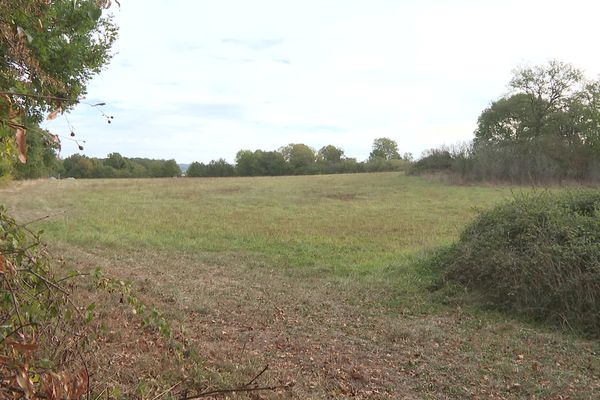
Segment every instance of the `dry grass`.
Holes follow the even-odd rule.
[[[189,342],[198,354],[190,360],[177,360],[170,354],[167,342],[140,328],[136,318],[117,312],[119,300],[80,289],[80,296],[99,296],[99,321],[108,321],[97,351],[98,379],[109,381],[122,391],[169,386],[183,373],[189,381],[206,388],[225,387],[245,382],[267,364],[271,367],[260,380],[266,384],[295,383],[291,388],[282,391],[229,395],[233,398],[277,399],[366,398],[596,398],[600,393],[599,344],[460,304],[445,304],[425,289],[432,279],[417,267],[420,252],[451,240],[475,214],[475,207],[487,207],[510,195],[509,187],[453,187],[392,173],[358,175],[260,178],[39,182],[15,183],[0,193],[2,199],[23,221],[48,214],[57,215],[43,223],[54,251],[67,257],[67,263],[84,270],[100,266],[114,276],[135,281],[136,290],[144,300],[162,309],[172,321],[176,337]],[[113,365],[126,365],[118,374]]]

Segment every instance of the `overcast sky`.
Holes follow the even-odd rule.
[[[178,162],[207,161],[222,157],[232,162],[238,149],[274,150],[289,143],[305,143],[317,149],[329,143],[343,148],[348,157],[367,158],[374,138],[389,137],[398,142],[401,153],[410,152],[418,156],[424,149],[472,139],[477,117],[490,102],[506,92],[512,69],[520,65],[537,64],[556,59],[574,64],[595,79],[600,72],[599,29],[600,2],[593,0],[546,1],[528,0],[405,0],[171,0],[121,0],[122,7],[113,11],[121,32],[112,61],[105,71],[90,81],[87,102],[106,102],[105,112],[115,117],[109,126],[95,109],[82,104],[67,116],[79,138],[86,140],[84,154],[101,158],[114,151],[130,157],[175,158]],[[46,124],[53,133],[69,135],[64,117]],[[64,141],[62,155],[67,156],[77,151],[75,144]]]

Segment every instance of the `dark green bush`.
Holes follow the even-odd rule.
[[[411,175],[417,175],[423,173],[427,173],[445,171],[449,172],[452,170],[454,162],[454,158],[449,149],[441,148],[439,149],[433,149],[426,151],[420,159],[413,163],[412,163],[408,172]]]
[[[432,262],[445,269],[445,278],[451,282],[457,282],[473,290],[495,307],[531,318],[566,326],[593,336],[600,336],[600,191],[581,191],[576,193],[560,194],[546,193],[520,196],[487,212],[483,212],[462,234],[458,242]]]

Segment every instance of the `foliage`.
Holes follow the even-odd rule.
[[[253,152],[249,150],[240,150],[236,155],[236,174],[240,176],[262,176],[267,175],[274,176],[283,175],[289,170],[282,152],[257,150]]]
[[[417,174],[422,171],[434,172],[437,171],[443,171],[451,169],[453,164],[453,156],[448,149],[443,147],[438,149],[431,149],[424,152],[421,158],[412,164],[410,170],[410,174]]]
[[[397,143],[393,140],[389,138],[379,138],[374,140],[372,150],[370,154],[369,159],[371,161],[378,159],[390,160],[397,159],[401,159],[398,149]]]
[[[75,105],[84,94],[87,82],[106,64],[110,57],[109,51],[117,35],[117,29],[104,11],[111,6],[109,1],[91,0],[37,0],[27,1],[7,0],[0,2],[0,141],[17,143],[12,149],[18,148],[20,162],[26,162],[26,132],[31,129],[35,130],[46,112],[51,111],[50,119]],[[57,141],[57,137],[38,130],[48,140]]]
[[[291,170],[296,174],[304,174],[310,171],[310,167],[316,162],[316,154],[314,149],[304,144],[296,144],[292,143],[279,149],[280,152],[285,160],[289,165]]]
[[[552,61],[545,65],[516,69],[509,85],[510,92],[490,105],[479,116],[474,141],[470,145],[447,152],[442,148],[426,154],[410,168],[413,173],[419,173],[444,170],[458,175],[465,180],[486,180],[536,184],[540,183],[561,182],[565,180],[584,181],[595,181],[600,179],[600,81],[587,79],[581,71],[568,64]]]
[[[545,193],[520,196],[489,211],[481,213],[462,233],[458,242],[434,262],[446,271],[446,278],[452,282],[457,282],[476,291],[493,306],[503,310],[515,312],[537,320],[547,321],[580,330],[594,336],[600,336],[600,235],[600,191],[580,191],[580,192],[557,194]]]
[[[61,173],[61,162],[57,157],[58,143],[47,139],[52,135],[48,132],[30,131],[26,138],[27,150],[27,163],[15,163],[12,167],[12,173],[16,179],[32,179],[53,176]]]
[[[345,158],[343,149],[332,145],[328,145],[323,147],[318,151],[317,156],[317,160],[328,163],[339,163]]]
[[[119,153],[110,153],[106,159],[90,158],[84,155],[76,154],[64,159],[62,163],[62,168],[59,169],[63,177],[84,178],[135,178],[158,177],[176,177],[181,175],[181,171],[175,160],[156,160],[140,158],[129,158],[121,156]]]
[[[0,299],[0,318],[2,322],[0,329],[0,392],[4,396],[24,396],[31,399],[43,397],[51,399],[68,398],[78,398],[89,391],[89,377],[85,363],[80,353],[87,340],[86,326],[81,311],[70,302],[68,293],[61,285],[62,279],[56,279],[50,271],[50,259],[39,241],[39,233],[28,230],[25,226],[18,225],[11,217],[7,216],[4,208],[0,208],[0,273],[2,292]]]
[[[252,150],[241,150],[236,154],[235,166],[229,164],[223,159],[212,161],[207,165],[203,163],[195,162],[191,164],[186,173],[187,177],[250,176],[270,176],[327,174],[396,171],[405,171],[408,167],[408,161],[400,159],[393,159],[377,158],[363,162],[359,162],[354,158],[346,158],[342,148],[331,145],[324,146],[317,152],[305,144],[289,144],[276,151]]]
[[[198,162],[192,162],[186,171],[186,176],[189,177],[203,177],[207,176],[206,167],[206,165],[202,163]]]

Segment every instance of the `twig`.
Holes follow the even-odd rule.
[[[83,364],[86,375],[87,386],[86,389],[86,396],[87,400],[90,400],[91,395],[90,382],[90,376],[88,368],[87,363],[80,350],[78,346],[76,345],[75,347],[76,351],[80,358]]]
[[[52,286],[53,287],[64,294],[68,296],[71,294],[58,285],[42,276],[34,271],[30,269],[24,269],[23,271],[31,274],[35,276],[39,279],[41,280],[48,285]]]
[[[199,393],[195,395],[189,396],[183,396],[178,400],[189,400],[196,399],[213,395],[223,394],[237,392],[247,392],[269,390],[275,390],[289,387],[289,384],[283,385],[271,386],[253,387],[249,387],[268,370],[269,366],[267,364],[262,370],[247,383],[241,387],[226,389],[213,390]]]
[[[61,97],[53,96],[38,95],[32,94],[22,93],[8,92],[0,91],[0,95],[9,95],[13,96],[26,97],[40,99],[48,100],[63,101],[70,101],[69,99]]]
[[[10,392],[14,392],[19,393],[25,395],[26,393],[23,389],[16,387],[10,386],[0,383],[0,387],[7,389]],[[36,392],[33,397],[35,398],[39,398],[46,399],[48,398],[44,393]]]
[[[258,374],[245,385],[244,386],[244,387],[248,387],[258,379],[269,367],[268,363]]]
[[[67,276],[56,280],[57,283],[63,282],[63,281],[71,279],[78,277],[84,276],[88,276],[91,274],[89,273],[78,273],[76,274]]]
[[[187,397],[184,397],[178,400],[191,400],[209,396],[217,394],[223,394],[237,392],[248,392],[257,391],[270,390],[270,391],[289,387],[289,385],[279,385],[277,386],[253,387],[252,388],[244,387],[235,388],[229,389],[216,390],[205,392],[195,395]]]
[[[162,397],[169,392],[170,392],[176,387],[183,382],[181,381],[178,382],[168,389],[164,391],[158,395],[153,398],[152,400],[156,400]]]
[[[17,315],[19,322],[20,325],[24,325],[23,320],[20,313],[18,305],[18,301],[14,292],[14,290],[7,277],[3,274],[6,283],[9,289],[14,307],[16,315]]]
[[[5,340],[19,331],[24,328],[30,326],[35,325],[31,323],[27,323],[29,324],[21,325],[5,336],[1,339],[0,340],[0,344],[2,344]]]
[[[97,400],[100,399],[100,398],[104,393],[105,392],[108,390],[108,387],[105,387],[101,393],[100,391],[100,394],[93,400]]]

